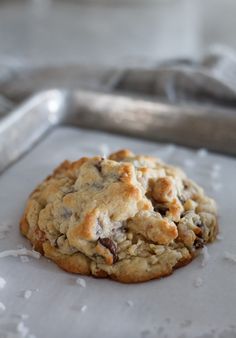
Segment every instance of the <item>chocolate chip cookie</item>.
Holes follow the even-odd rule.
[[[106,277],[126,283],[140,282],[169,275],[174,269],[190,262],[205,244],[214,240],[217,233],[217,224],[216,207],[214,201],[205,195],[203,189],[187,177],[182,170],[164,163],[157,158],[140,155],[136,156],[128,150],[122,150],[112,154],[107,158],[98,157],[84,158],[74,162],[65,161],[47,178],[36,189],[29,197],[20,225],[21,231],[31,242],[34,248],[55,262],[66,271],[99,277]]]

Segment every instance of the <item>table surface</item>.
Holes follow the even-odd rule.
[[[236,159],[214,154],[207,154],[203,151],[198,152],[171,145],[159,144],[125,137],[115,136],[100,132],[82,130],[73,128],[60,128],[54,131],[23,158],[0,177],[0,206],[1,224],[7,223],[12,226],[4,239],[0,240],[0,250],[15,249],[20,245],[30,248],[29,242],[19,234],[18,224],[28,195],[41,180],[49,174],[56,165],[66,158],[71,159],[98,154],[109,145],[110,151],[128,147],[137,153],[145,153],[158,156],[170,163],[183,166],[189,176],[205,187],[207,193],[214,197],[219,205],[220,227],[223,239],[208,246],[210,258],[205,268],[201,266],[202,259],[201,255],[189,265],[176,271],[172,276],[163,279],[135,285],[125,285],[112,281],[95,279],[91,277],[84,278],[87,284],[86,289],[76,284],[76,276],[63,271],[43,257],[38,260],[31,258],[29,262],[22,262],[19,257],[0,258],[0,276],[6,280],[6,285],[0,292],[0,301],[6,306],[6,310],[0,316],[0,338],[23,337],[17,330],[26,332],[25,338],[32,338],[31,333],[38,338],[75,338],[79,337],[88,338],[92,337],[115,338],[121,337],[138,338],[185,338],[231,338],[236,336],[235,319],[236,294],[235,290],[236,270],[235,262],[225,259],[225,251],[236,255],[235,207],[236,193],[234,181],[236,166]],[[30,298],[23,298],[26,290],[33,292]],[[194,285],[200,277],[202,284],[197,289]],[[80,311],[84,305],[88,306],[85,312]],[[130,307],[127,301],[131,301],[134,305]]]

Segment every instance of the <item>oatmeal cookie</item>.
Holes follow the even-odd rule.
[[[65,161],[43,182],[36,189],[29,197],[20,225],[21,231],[31,242],[34,248],[55,262],[66,271],[99,277],[107,277],[126,283],[140,282],[169,275],[176,268],[189,263],[206,243],[214,240],[217,233],[217,224],[216,209],[214,201],[205,195],[203,189],[187,177],[182,170],[164,163],[157,158],[142,155],[137,156],[128,150],[122,150],[110,155],[107,159],[102,157],[84,158],[74,162]]]

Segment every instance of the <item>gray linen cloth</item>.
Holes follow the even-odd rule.
[[[146,95],[175,104],[184,104],[190,102],[194,104],[211,104],[232,107],[236,107],[236,57],[233,51],[226,49],[228,48],[219,48],[212,49],[199,61],[184,59],[172,60],[161,62],[155,65],[136,68],[118,69],[120,68],[103,68],[96,66],[72,65],[61,65],[27,66],[20,64],[9,64],[5,62],[0,63],[0,115],[10,111],[20,102],[32,94],[41,90],[52,88],[84,89],[100,91],[111,91],[129,93],[139,95]]]

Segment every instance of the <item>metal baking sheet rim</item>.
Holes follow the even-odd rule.
[[[28,100],[17,109],[1,120],[0,127],[0,173],[17,160],[28,151],[48,132],[57,126],[68,125],[83,128],[100,130],[158,141],[171,142],[189,147],[199,148],[203,147],[210,150],[230,155],[236,155],[236,114],[233,110],[206,106],[176,106],[148,100],[112,94],[81,91],[58,90],[54,89],[38,93]]]

